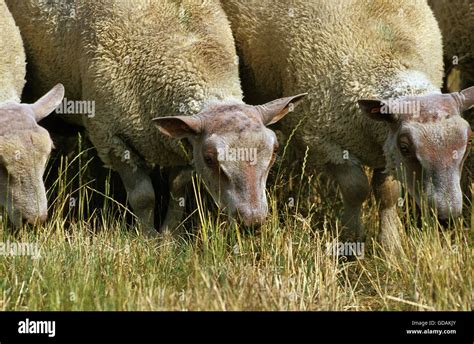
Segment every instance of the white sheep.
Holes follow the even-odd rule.
[[[37,124],[38,121],[50,114],[61,101],[64,90],[60,84],[34,104],[21,104],[20,100],[25,82],[26,67],[23,43],[17,26],[4,1],[0,0],[0,206],[6,209],[9,218],[16,227],[20,226],[24,220],[30,223],[43,222],[47,217],[47,200],[44,184],[42,179],[46,163],[52,148],[52,143],[48,132]]]
[[[191,163],[186,151],[176,138],[187,138],[192,146],[191,156],[196,170],[203,178],[214,198],[233,217],[241,217],[246,225],[261,224],[267,213],[265,185],[269,167],[273,162],[276,143],[275,133],[265,127],[282,118],[303,96],[280,99],[262,107],[249,106],[243,102],[238,71],[238,62],[229,22],[217,0],[136,0],[80,0],[73,2],[28,0],[22,1],[8,0],[11,10],[21,29],[31,67],[30,77],[38,93],[53,82],[63,82],[68,92],[68,101],[80,100],[94,102],[94,113],[82,114],[82,121],[102,160],[119,173],[127,191],[130,204],[149,233],[155,233],[153,219],[155,195],[149,173],[154,166],[169,167],[175,171],[171,180],[172,201],[162,229],[173,231],[179,223],[182,212],[182,191],[186,173],[182,169]],[[226,159],[227,155],[219,153],[234,150],[254,151],[259,156],[255,164],[245,159]]]
[[[458,92],[464,88],[474,86],[474,41],[473,37],[474,29],[474,2],[471,0],[430,0],[429,3],[439,24],[443,38],[444,58],[446,77],[446,87],[449,92]],[[474,156],[471,154],[467,159],[465,164],[466,166],[464,173],[466,181],[466,191],[472,184],[472,176],[474,172]],[[474,111],[466,114],[466,118],[469,122],[472,128],[474,125]]]
[[[468,123],[459,115],[474,103],[474,87],[459,93],[442,95],[440,91],[443,73],[441,37],[437,23],[426,1],[414,0],[389,1],[349,0],[313,1],[308,0],[288,1],[272,1],[222,0],[222,4],[230,20],[242,61],[243,70],[249,82],[244,88],[252,99],[262,100],[282,94],[309,90],[308,100],[298,113],[282,121],[283,130],[288,134],[297,128],[292,147],[300,158],[309,146],[308,166],[329,172],[339,184],[344,202],[343,224],[351,230],[345,232],[346,240],[363,239],[365,234],[360,223],[360,210],[370,191],[369,183],[363,165],[374,168],[373,186],[380,209],[380,240],[391,248],[399,242],[397,207],[400,195],[398,184],[393,177],[407,181],[409,190],[419,202],[423,192],[442,218],[460,214],[462,200],[459,179],[471,132]]]

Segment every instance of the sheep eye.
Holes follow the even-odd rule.
[[[207,155],[205,156],[204,157],[204,161],[208,167],[215,167],[216,163],[216,161],[214,157],[215,156]]]
[[[410,149],[408,145],[404,144],[403,144],[401,145],[400,146],[400,150],[403,155],[409,155],[410,153]]]

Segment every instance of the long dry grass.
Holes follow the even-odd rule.
[[[70,161],[64,156],[57,166],[58,172],[49,190],[51,219],[43,225],[13,233],[4,220],[0,230],[0,242],[26,242],[39,244],[41,257],[21,256],[0,256],[0,309],[7,310],[351,310],[470,310],[472,306],[471,231],[466,231],[460,223],[454,224],[454,230],[444,231],[432,216],[413,213],[412,201],[407,197],[400,211],[405,229],[402,238],[403,251],[394,254],[385,252],[375,241],[378,226],[376,207],[372,198],[364,205],[363,218],[368,234],[363,257],[347,260],[329,253],[326,246],[333,241],[341,227],[339,220],[342,208],[333,183],[318,175],[309,175],[303,163],[301,176],[282,178],[278,168],[274,170],[269,189],[270,215],[267,223],[256,233],[250,233],[229,223],[218,211],[202,190],[199,179],[195,179],[190,193],[194,199],[186,224],[188,235],[177,240],[149,239],[139,235],[129,210],[109,196],[110,186],[107,182],[102,191],[97,191],[86,177],[89,161],[84,151]],[[97,195],[105,200],[100,208],[91,208],[91,199]]]

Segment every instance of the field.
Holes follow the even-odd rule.
[[[196,177],[190,190],[189,212],[185,222],[188,234],[178,239],[162,238],[150,239],[139,235],[130,211],[110,196],[113,176],[108,176],[99,190],[90,175],[93,152],[81,148],[76,157],[57,156],[50,165],[49,178],[50,220],[43,225],[12,232],[3,216],[0,232],[0,242],[33,243],[40,251],[40,256],[0,255],[0,309],[5,310],[345,310],[351,311],[374,310],[468,310],[472,309],[471,231],[465,229],[466,224],[454,223],[451,230],[444,230],[430,214],[419,214],[407,195],[399,210],[405,230],[402,234],[403,251],[386,253],[375,241],[378,225],[376,206],[372,198],[364,204],[363,219],[368,235],[362,256],[350,259],[336,255],[330,248],[341,228],[340,219],[342,206],[333,183],[300,165],[299,171],[282,172],[280,160],[273,169],[268,188],[271,211],[267,223],[256,232],[249,232],[228,223],[224,215],[220,215]],[[92,207],[92,199],[98,197],[104,200],[99,208]]]

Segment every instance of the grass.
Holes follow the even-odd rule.
[[[328,253],[326,248],[340,229],[341,201],[337,198],[334,185],[319,175],[298,174],[284,182],[279,169],[269,189],[270,214],[267,222],[258,233],[248,233],[230,225],[218,212],[202,190],[199,179],[195,179],[190,194],[195,195],[187,223],[189,235],[178,240],[148,239],[139,235],[129,210],[110,197],[110,177],[106,179],[102,191],[97,191],[87,175],[91,168],[86,149],[72,159],[60,158],[49,190],[51,219],[43,225],[13,233],[4,220],[0,227],[0,241],[38,243],[42,255],[36,259],[29,256],[0,256],[0,309],[5,310],[345,310],[353,311],[370,310],[468,310],[472,308],[471,234],[456,223],[456,230],[442,231],[432,216],[402,216],[406,230],[402,237],[403,252],[396,254],[387,253],[374,241],[377,231],[377,213],[373,198],[364,204],[363,218],[368,234],[364,257],[353,260],[346,260]],[[92,198],[98,196],[104,200],[100,208],[91,207]],[[409,212],[411,200],[406,198],[402,212]]]

